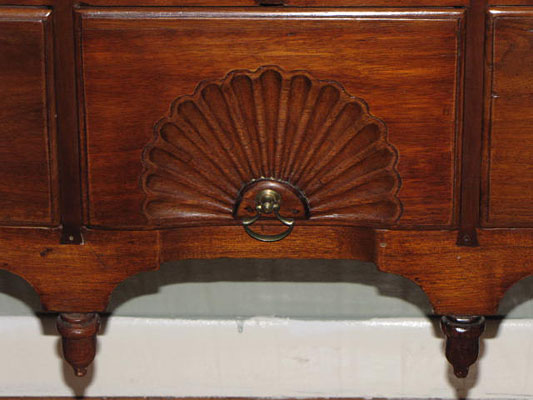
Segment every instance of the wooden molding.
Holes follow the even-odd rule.
[[[57,327],[58,331],[62,337],[62,348],[65,360],[73,367],[75,375],[79,377],[86,375],[88,367],[94,359],[96,352],[96,336],[99,330],[100,324],[100,316],[96,313],[60,313],[57,319]]]

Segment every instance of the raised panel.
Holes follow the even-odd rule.
[[[484,175],[482,199],[482,216],[484,225],[500,227],[533,226],[533,52],[533,8],[521,7],[502,7],[490,10],[489,41],[487,49],[486,110],[484,162]]]
[[[57,170],[55,162],[55,138],[52,51],[52,41],[50,30],[50,10],[34,7],[0,7],[0,188],[0,225],[54,225],[58,223],[57,199]]]
[[[333,81],[352,97],[367,105],[371,114],[383,122],[383,133],[396,154],[391,164],[399,175],[398,184],[390,189],[402,205],[401,217],[388,220],[378,226],[420,226],[453,227],[456,222],[459,127],[461,96],[461,64],[462,10],[444,10],[316,9],[311,11],[300,9],[281,10],[225,9],[112,9],[83,9],[79,12],[80,40],[83,67],[81,85],[84,108],[85,157],[84,164],[86,221],[93,226],[116,227],[137,227],[154,226],[143,211],[146,187],[142,184],[143,152],[152,140],[156,123],[170,114],[169,107],[178,99],[194,94],[197,86],[209,81],[220,81],[229,73],[240,70],[252,72],[269,65],[288,73],[303,70],[318,81]],[[205,141],[203,151],[213,153],[213,176],[217,175],[216,182],[223,182],[224,176],[218,176],[216,133],[214,139]],[[307,166],[312,172],[323,159],[317,151],[314,161]],[[318,223],[350,223],[333,217]],[[188,214],[197,221],[202,210],[194,209]],[[310,150],[303,147],[297,157],[305,159]],[[344,200],[341,191],[336,199]]]

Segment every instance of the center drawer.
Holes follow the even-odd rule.
[[[148,228],[206,224],[231,224],[237,222],[235,205],[247,195],[242,190],[268,179],[291,190],[305,203],[301,217],[315,223],[410,227],[452,227],[456,224],[460,142],[463,11],[456,9],[317,9],[251,8],[87,8],[78,10],[81,109],[86,224],[97,227],[118,228]]]

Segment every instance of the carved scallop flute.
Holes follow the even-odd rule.
[[[144,213],[151,224],[168,227],[186,225],[196,222],[221,225],[242,222],[247,233],[255,239],[266,241],[282,240],[291,233],[296,220],[347,225],[383,227],[397,222],[403,210],[397,196],[400,186],[400,177],[396,170],[397,152],[387,140],[385,123],[369,113],[365,102],[348,94],[338,82],[318,80],[305,71],[286,72],[278,67],[266,66],[254,71],[240,70],[231,72],[222,80],[206,81],[200,84],[193,95],[180,97],[171,105],[170,115],[157,122],[154,139],[143,152],[144,171],[141,183],[145,192]],[[442,328],[447,337],[446,355],[458,377],[466,377],[469,366],[477,360],[479,335],[483,332],[484,320],[477,317],[457,318],[443,317]],[[278,235],[257,234],[251,227],[260,217],[273,215],[288,229]]]
[[[385,227],[398,221],[403,209],[397,196],[401,181],[395,167],[398,159],[397,152],[387,140],[385,123],[370,114],[366,102],[347,93],[339,83],[317,79],[305,71],[286,72],[276,66],[264,66],[255,71],[242,70],[232,71],[224,79],[203,81],[193,95],[180,97],[171,106],[169,115],[155,125],[155,136],[143,153],[144,170],[142,184],[145,194],[144,213],[151,225],[168,227],[188,225],[194,222],[211,224],[231,224],[241,221],[245,230],[252,238],[264,241],[282,240],[291,233],[297,220],[313,222],[364,226]],[[477,335],[467,338],[443,319],[443,329],[447,336],[447,354],[457,376],[464,377],[477,356]],[[273,215],[288,228],[283,232],[271,235],[256,232],[251,227],[260,217]],[[467,357],[459,348],[469,350]]]
[[[106,308],[111,292],[128,277],[183,258],[246,257],[359,259],[375,263],[382,272],[397,274],[418,284],[442,318],[441,326],[446,338],[446,355],[458,377],[465,377],[478,356],[486,316],[497,314],[498,303],[513,284],[533,274],[533,131],[532,62],[533,0],[508,1],[406,0],[388,2],[391,8],[357,0],[241,0],[251,7],[229,7],[236,1],[203,0],[193,1],[93,0],[0,0],[0,136],[0,268],[25,279],[37,292],[46,311],[60,313],[57,322],[65,357],[79,377],[85,375],[96,351],[99,316]],[[360,95],[371,101],[370,109],[386,119],[375,118]]]
[[[231,224],[243,222],[248,233],[256,239],[270,241],[282,239],[292,230],[295,220],[308,220],[314,222],[364,226],[385,226],[398,221],[402,210],[397,194],[401,181],[396,170],[397,152],[387,141],[385,123],[370,114],[364,101],[350,95],[337,82],[318,80],[305,71],[286,72],[276,66],[264,66],[255,71],[239,70],[230,72],[223,80],[205,81],[199,85],[193,95],[180,97],[171,106],[169,115],[156,123],[154,139],[143,152],[144,171],[141,183],[145,192],[144,213],[151,224],[164,227],[190,225],[192,221],[211,224]],[[261,216],[269,217],[270,213],[290,229],[278,236],[254,235],[250,226]],[[276,204],[265,206],[265,190],[271,190],[269,200],[278,199]]]

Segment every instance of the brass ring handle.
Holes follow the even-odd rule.
[[[283,239],[291,233],[294,227],[294,219],[286,218],[280,215],[281,196],[275,191],[271,189],[267,189],[260,192],[256,197],[256,209],[257,213],[254,217],[242,219],[243,226],[248,235],[257,240],[265,242],[275,242]],[[261,216],[261,214],[271,214],[272,212],[283,225],[288,226],[287,230],[281,233],[273,235],[266,235],[255,232],[250,228]]]

